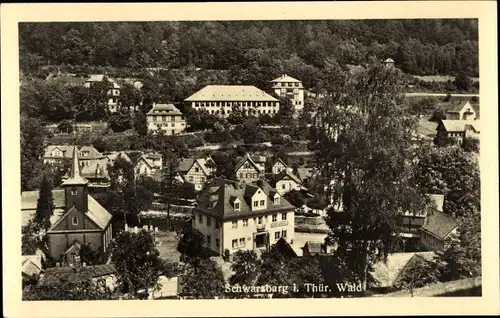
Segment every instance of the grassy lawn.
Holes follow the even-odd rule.
[[[419,133],[426,136],[433,137],[436,135],[436,129],[438,125],[438,123],[434,122],[432,122],[424,118],[420,119],[418,127],[418,133]]]
[[[180,258],[180,254],[177,250],[178,240],[175,232],[170,232],[160,231],[156,233],[157,248],[160,253],[160,257],[164,259],[169,262],[178,262]]]

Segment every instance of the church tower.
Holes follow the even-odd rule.
[[[78,155],[78,150],[75,144],[73,151],[72,164],[70,172],[69,178],[62,183],[61,186],[65,191],[65,212],[69,211],[74,206],[79,212],[86,213],[88,210],[88,187],[87,189],[88,180],[80,176],[80,169]]]

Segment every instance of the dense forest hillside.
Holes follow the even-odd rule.
[[[222,70],[237,70],[241,75],[247,70],[254,74],[256,69],[265,70],[271,74],[285,72],[313,74],[325,68],[329,61],[336,61],[340,64],[362,64],[391,57],[404,72],[415,75],[454,75],[459,72],[478,77],[478,20],[381,20],[345,21],[341,20],[319,21],[244,21],[206,22],[150,22],[118,23],[21,23],[19,27],[20,53],[20,66],[23,74],[33,74],[39,71],[41,66],[51,65],[71,67],[108,67],[125,68],[136,71],[150,67],[174,68],[179,69],[189,67]]]

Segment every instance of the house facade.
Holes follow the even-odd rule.
[[[473,107],[469,101],[465,101],[460,103],[456,104],[449,105],[445,111],[446,119],[449,120],[476,120],[477,116],[476,112]]]
[[[459,143],[463,142],[464,138],[475,138],[479,139],[480,131],[480,125],[479,121],[475,120],[441,120],[436,129],[438,138],[451,138],[455,139]]]
[[[288,97],[292,102],[294,106],[295,110],[299,110],[303,109],[304,105],[304,88],[301,81],[294,78],[285,74],[271,81],[273,90],[276,95],[282,97]]]
[[[179,173],[181,177],[184,182],[192,183],[194,185],[196,192],[202,189],[206,183],[208,179],[212,174],[212,168],[207,163],[212,159],[198,159],[188,158],[182,160],[179,165]]]
[[[282,171],[274,177],[275,187],[278,192],[283,195],[293,190],[299,190],[304,189],[299,178],[295,175],[293,173],[291,168],[287,168]]]
[[[225,179],[216,179],[211,182],[199,196],[196,207],[193,211],[193,227],[201,232],[205,237],[205,246],[215,254],[220,255],[232,254],[240,250],[246,250],[265,249],[277,242],[280,238],[284,238],[287,242],[293,243],[294,235],[294,207],[266,182],[262,180],[249,184]]]
[[[223,117],[228,117],[234,110],[238,110],[242,112],[246,115],[252,114],[257,116],[266,114],[273,116],[278,113],[279,107],[279,100],[252,85],[207,85],[202,89],[185,99],[186,103],[195,110],[205,110],[211,114]]]
[[[186,126],[186,119],[184,115],[172,104],[154,104],[153,107],[146,115],[148,130],[150,133],[155,134],[161,131],[166,135],[175,135],[180,133],[185,130]]]
[[[272,174],[275,175],[279,174],[281,172],[287,168],[287,167],[286,163],[282,160],[278,158],[272,167]]]
[[[109,251],[112,238],[112,227],[111,223],[112,215],[93,198],[88,192],[88,181],[80,175],[80,169],[77,148],[74,147],[71,171],[68,179],[64,181],[61,185],[64,191],[64,212],[60,214],[60,218],[51,225],[47,232],[49,248],[49,256],[58,261],[62,259],[69,249],[74,249],[74,245],[89,245],[92,250],[99,252],[103,259]]]
[[[264,177],[265,171],[265,166],[263,163],[262,158],[258,157],[257,159],[259,163],[256,163],[252,157],[247,153],[244,157],[239,160],[235,167],[235,175],[237,180],[243,182],[247,182],[249,183],[254,182]]]
[[[134,171],[136,178],[140,176],[151,176],[156,173],[160,172],[163,164],[162,155],[158,153],[148,153],[143,155],[139,158],[134,166]]]

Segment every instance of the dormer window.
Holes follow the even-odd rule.
[[[78,223],[79,221],[77,216],[73,216],[72,219],[72,225],[78,225]]]
[[[279,204],[280,202],[280,198],[281,197],[277,196],[275,197],[274,198],[274,204]]]
[[[234,205],[234,209],[237,211],[241,210],[240,209],[240,203],[239,202],[235,202]]]
[[[71,195],[76,196],[78,192],[77,189],[78,188],[71,188]]]

